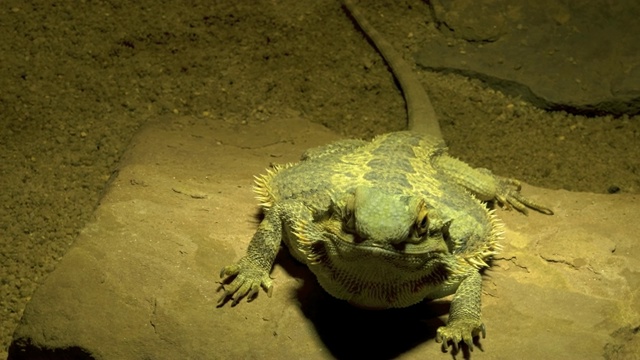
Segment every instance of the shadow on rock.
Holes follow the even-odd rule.
[[[318,335],[332,355],[338,359],[353,358],[385,359],[394,358],[427,341],[433,341],[437,328],[445,324],[438,317],[447,314],[450,306],[448,301],[425,302],[403,309],[373,310],[360,309],[349,304],[345,301],[334,298],[324,291],[317,282],[314,275],[303,265],[296,262],[290,256],[286,256],[281,252],[276,260],[292,276],[301,280],[302,286],[295,292],[304,316],[312,322]]]

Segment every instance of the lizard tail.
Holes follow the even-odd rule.
[[[343,0],[344,5],[352,17],[382,55],[400,85],[402,91],[405,99],[408,116],[408,127],[412,131],[424,134],[428,134],[439,139],[443,140],[443,138],[435,111],[427,94],[420,82],[415,77],[412,70],[408,64],[386,39],[367,21],[363,15],[354,4],[352,0]]]

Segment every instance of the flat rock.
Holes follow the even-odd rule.
[[[266,123],[233,126],[222,121],[212,123],[186,117],[168,118],[147,127],[136,137],[95,213],[95,220],[84,229],[74,245],[34,295],[14,335],[8,359],[50,358],[126,359],[278,358],[283,357],[313,359],[342,358],[398,358],[411,359],[440,356],[448,359],[434,339],[436,329],[446,321],[449,299],[422,303],[406,309],[382,311],[358,310],[325,294],[305,266],[297,263],[283,249],[275,263],[273,298],[262,293],[253,302],[217,308],[220,269],[241,257],[258,223],[257,208],[251,189],[253,174],[262,173],[268,164],[295,161],[304,150],[339,138],[322,127],[302,121],[293,114],[288,118]],[[488,338],[480,340],[472,356],[480,359],[531,358],[591,359],[605,357],[622,359],[640,353],[640,249],[637,245],[639,203],[637,195],[600,195],[545,190],[526,186],[523,191],[537,201],[553,206],[555,216],[497,211],[507,224],[504,250],[484,277],[483,312]]]
[[[516,2],[505,0],[489,0],[481,1],[467,0],[439,1],[432,2],[433,12],[442,34],[425,43],[417,55],[417,63],[429,69],[459,73],[485,81],[492,87],[522,98],[542,108],[592,114],[636,114],[640,112],[640,42],[636,37],[640,30],[640,4],[636,1],[620,1],[560,2],[549,0],[533,2]]]

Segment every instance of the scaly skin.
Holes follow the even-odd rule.
[[[437,340],[455,345],[462,340],[472,347],[472,337],[484,332],[484,326],[480,320],[480,271],[500,248],[498,243],[502,235],[501,224],[473,192],[481,190],[477,195],[519,208],[530,207],[549,212],[550,210],[539,207],[518,192],[517,182],[495,176],[486,170],[476,170],[448,156],[445,147],[429,136],[408,132],[397,132],[379,136],[370,142],[343,141],[308,151],[301,162],[280,167],[257,179],[255,189],[266,216],[251,241],[246,255],[236,264],[223,268],[221,275],[229,279],[219,305],[230,299],[236,304],[242,297],[254,298],[261,286],[270,294],[272,286],[269,276],[280,242],[284,241],[293,255],[308,266],[324,289],[332,295],[360,307],[377,309],[409,306],[427,298],[433,299],[455,293],[448,325],[437,330]]]
[[[443,343],[443,348],[463,342],[473,349],[473,337],[486,333],[481,318],[481,270],[500,249],[499,241],[502,237],[502,225],[483,201],[490,201],[525,212],[528,207],[549,215],[553,211],[523,197],[518,180],[499,177],[484,169],[476,169],[448,155],[437,126],[436,135],[424,133],[425,129],[434,129],[435,116],[431,107],[415,109],[416,100],[427,95],[413,90],[420,84],[406,74],[408,66],[368,23],[363,25],[363,18],[350,1],[345,1],[346,6],[381,51],[401,83],[415,127],[411,130],[380,135],[370,142],[358,140],[344,140],[306,151],[299,163],[276,167],[256,179],[255,192],[265,215],[250,243],[246,255],[235,264],[224,267],[221,272],[224,291],[219,301],[219,307],[230,300],[235,305],[243,298],[255,299],[261,286],[270,297],[273,286],[269,275],[281,242],[285,243],[294,257],[309,267],[325,290],[333,296],[360,307],[378,309],[406,307],[427,299],[434,299],[454,294],[448,324],[437,329],[436,340]]]

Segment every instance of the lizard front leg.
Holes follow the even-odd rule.
[[[448,348],[450,341],[455,351],[457,351],[458,344],[462,341],[467,344],[470,350],[473,350],[473,338],[481,333],[483,338],[486,334],[485,327],[481,320],[481,284],[482,280],[479,272],[474,271],[462,281],[456,291],[451,304],[449,318],[446,326],[438,328],[436,336],[436,342],[443,342],[442,347],[445,352]]]
[[[303,204],[293,200],[285,200],[277,203],[272,207],[265,210],[265,216],[249,244],[246,255],[236,263],[222,268],[220,275],[223,280],[223,286],[224,292],[218,300],[218,307],[223,305],[232,298],[232,305],[236,305],[242,298],[247,297],[249,302],[256,297],[261,286],[271,298],[273,287],[272,280],[269,275],[282,241],[287,234],[283,231],[285,224],[290,228],[299,220],[312,221],[312,212]]]
[[[222,306],[230,297],[232,300],[232,305],[236,305],[246,295],[250,301],[257,295],[261,285],[270,297],[273,289],[272,281],[269,275],[279,248],[282,237],[282,222],[280,218],[280,212],[277,206],[268,210],[253,237],[248,247],[247,254],[234,264],[223,267],[219,276],[226,281],[233,277],[233,281],[223,286],[224,292],[218,301],[218,306]]]

